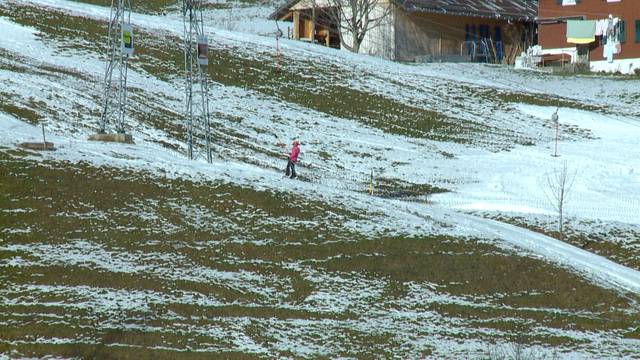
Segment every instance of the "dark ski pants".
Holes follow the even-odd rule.
[[[290,160],[288,160],[287,167],[285,173],[286,176],[291,176],[289,177],[294,178],[297,176],[295,170],[295,163]]]

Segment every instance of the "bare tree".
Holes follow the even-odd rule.
[[[390,14],[392,6],[390,0],[312,0],[314,9],[320,9],[324,10],[333,23],[337,25],[341,46],[352,52],[357,53],[360,51],[360,47],[367,33],[383,24],[384,19]],[[344,37],[351,38],[350,42]]]
[[[575,180],[577,172],[570,173],[566,160],[562,167],[554,170],[552,174],[547,174],[545,194],[548,200],[557,212],[558,214],[558,229],[562,239],[564,236],[564,214],[565,206]]]
[[[521,342],[517,342],[513,343],[499,345],[495,345],[489,349],[489,360],[540,360],[544,359],[555,360],[560,359],[555,352],[550,358],[548,354],[535,352],[537,351],[533,348],[527,349]],[[524,340],[524,336],[518,336]]]

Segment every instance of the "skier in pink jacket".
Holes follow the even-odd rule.
[[[294,178],[297,176],[295,170],[295,166],[298,160],[298,156],[300,152],[299,144],[300,146],[300,144],[298,140],[294,140],[292,144],[292,148],[289,154],[288,159],[287,167],[285,173],[286,176],[291,176],[289,177]]]

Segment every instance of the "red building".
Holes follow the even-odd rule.
[[[539,20],[538,39],[545,62],[570,61],[574,63],[582,62],[587,63],[592,71],[602,71],[628,73],[640,70],[640,0],[539,0],[538,22]],[[585,34],[593,27],[593,34]],[[580,39],[573,37],[576,33]]]

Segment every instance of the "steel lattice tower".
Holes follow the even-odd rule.
[[[184,47],[186,88],[185,93],[185,115],[188,134],[188,156],[190,160],[197,157],[193,150],[198,148],[197,142],[204,137],[204,145],[208,162],[212,163],[212,156],[210,146],[210,122],[207,78],[206,73],[206,65],[198,62],[198,42],[206,39],[202,11],[202,0],[183,0]]]
[[[123,27],[130,26],[130,21],[131,7],[130,0],[111,0],[111,6],[107,44],[108,50],[108,60],[105,73],[104,84],[104,92],[103,107],[99,127],[99,133],[105,133],[109,123],[114,123],[116,132],[121,134],[125,133],[124,123],[125,109],[127,98],[127,74],[129,54],[125,54],[123,42]]]

